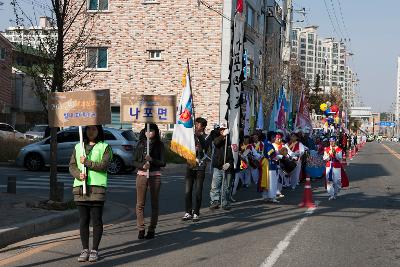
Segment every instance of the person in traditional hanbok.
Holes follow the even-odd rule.
[[[302,167],[302,162],[301,158],[305,152],[305,146],[299,141],[299,137],[297,133],[292,133],[290,139],[290,141],[285,145],[289,152],[290,157],[294,160],[296,161],[297,165],[295,169],[290,173],[289,178],[291,188],[292,186],[293,191],[299,183],[300,175]]]
[[[239,158],[240,166],[240,170],[238,170],[235,174],[235,178],[232,193],[233,196],[236,195],[238,186],[240,181],[241,181],[243,186],[247,180],[250,180],[251,174],[249,164],[248,156],[251,151],[252,151],[253,147],[251,143],[250,142],[250,136],[247,135],[243,137],[243,142],[240,147]]]
[[[284,145],[282,141],[283,135],[282,133],[278,132],[277,132],[275,137],[275,141],[272,144],[275,150],[275,152],[277,156],[277,158],[281,158],[282,156],[279,151],[284,147]],[[284,183],[284,179],[286,175],[284,173],[280,168],[278,165],[278,175],[277,194],[276,192],[277,197],[284,197],[284,195],[280,192],[282,192],[282,188]]]
[[[337,146],[335,137],[330,137],[329,142],[330,140],[330,145],[325,148],[323,158],[326,162],[326,173],[327,191],[329,195],[329,200],[336,199],[337,195],[341,188],[341,175],[342,167],[341,163],[342,157],[342,149]]]
[[[263,199],[270,201],[274,203],[280,203],[276,200],[278,189],[278,166],[277,162],[278,160],[278,156],[275,149],[273,144],[275,140],[276,133],[272,131],[267,133],[267,138],[264,143],[264,157],[263,162],[262,173],[259,185],[259,189],[262,193]]]

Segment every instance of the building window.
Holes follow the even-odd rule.
[[[247,23],[250,27],[254,28],[254,13],[255,13],[253,8],[249,5],[247,5]]]
[[[87,48],[87,68],[100,69],[107,69],[108,67],[108,49],[103,47],[99,47],[95,48]]]
[[[0,60],[5,60],[6,54],[6,49],[2,47],[1,49],[0,47]]]
[[[161,54],[161,50],[150,50],[148,51],[149,53],[149,59],[152,60],[162,60]]]
[[[88,10],[93,11],[107,11],[108,9],[108,0],[88,0]]]

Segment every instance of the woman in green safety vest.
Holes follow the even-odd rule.
[[[161,183],[161,167],[165,167],[166,164],[164,154],[164,145],[161,140],[159,130],[156,124],[149,124],[150,131],[146,133],[146,128],[142,130],[134,156],[134,160],[133,164],[137,169],[136,187],[137,197],[136,209],[137,225],[139,232],[138,239],[153,239],[155,235],[155,231],[158,220],[159,206],[159,195]],[[147,235],[145,235],[144,210],[146,195],[148,188],[151,196],[151,219]],[[150,139],[149,151],[151,152],[147,156],[147,138]]]
[[[107,171],[109,163],[112,158],[112,151],[110,146],[104,142],[104,132],[101,125],[95,125],[91,126],[86,126],[83,133],[84,147],[84,152],[80,143],[76,144],[75,148],[70,160],[69,171],[74,178],[73,189],[74,200],[79,211],[80,217],[80,235],[83,249],[78,259],[79,262],[96,262],[98,259],[98,249],[103,231],[103,226],[102,217],[108,178]],[[89,228],[90,220],[92,220],[93,232],[93,244],[92,249],[89,253]],[[83,184],[86,183],[86,194],[83,194]],[[85,169],[85,173],[81,172]]]

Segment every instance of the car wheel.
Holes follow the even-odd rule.
[[[33,171],[40,171],[43,167],[44,165],[42,157],[38,154],[37,153],[34,153],[27,155],[25,159],[25,165],[28,170]]]
[[[108,168],[108,172],[111,174],[118,174],[122,172],[124,168],[124,164],[122,160],[122,159],[117,156],[114,156],[110,163]]]

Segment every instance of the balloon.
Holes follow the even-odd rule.
[[[330,125],[334,123],[334,119],[333,118],[329,118],[327,119],[328,125]]]
[[[326,123],[326,119],[325,118],[321,120],[322,123]]]
[[[328,107],[327,108],[327,104],[324,103],[323,102],[320,106],[321,111],[325,112],[326,111]]]
[[[331,107],[331,102],[327,101],[326,104],[328,108]]]
[[[326,116],[329,116],[331,111],[330,109],[326,109],[324,113]]]
[[[339,123],[339,117],[335,117],[334,119],[334,123],[337,124]]]
[[[336,105],[332,105],[330,109],[331,111],[337,113],[339,110],[338,106]]]

